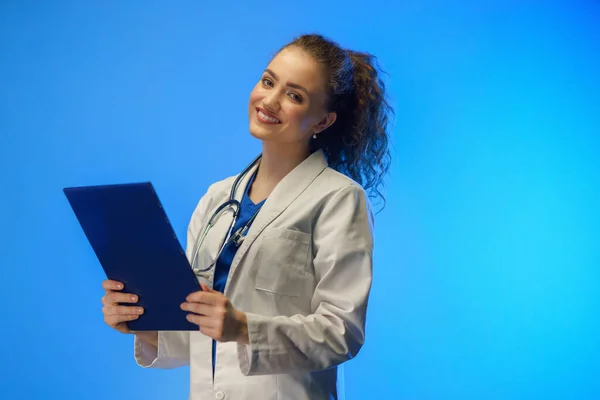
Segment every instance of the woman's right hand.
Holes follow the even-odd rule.
[[[124,287],[123,283],[112,280],[106,280],[101,284],[106,293],[102,298],[104,320],[107,325],[121,333],[129,333],[134,334],[140,339],[158,348],[158,331],[147,331],[133,332],[129,328],[126,322],[136,320],[144,312],[143,308],[139,306],[126,306],[118,304],[120,303],[130,303],[134,304],[138,301],[138,297],[133,294],[120,292]]]
[[[118,304],[120,303],[135,303],[139,300],[136,295],[127,293],[120,292],[124,287],[123,283],[112,280],[103,281],[102,286],[106,293],[102,298],[104,320],[107,325],[121,333],[134,333],[127,327],[127,322],[138,319],[143,312],[143,308],[138,306],[126,306]]]

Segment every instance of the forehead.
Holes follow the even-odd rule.
[[[312,94],[318,95],[325,93],[325,76],[324,69],[315,61],[313,57],[301,49],[293,46],[284,49],[275,56],[268,65],[268,69],[272,70],[277,76],[281,83],[286,84],[291,83],[303,86]]]

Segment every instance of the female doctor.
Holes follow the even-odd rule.
[[[121,333],[135,333],[134,350],[137,363],[143,367],[168,368],[190,365],[190,399],[274,400],[279,399],[338,399],[336,388],[337,366],[355,356],[364,342],[366,310],[372,280],[373,218],[366,190],[380,196],[381,179],[389,167],[388,118],[392,112],[371,55],[343,49],[337,44],[319,35],[304,35],[284,46],[271,61],[250,95],[248,112],[251,135],[262,141],[262,157],[243,173],[211,185],[193,213],[188,230],[186,252],[204,290],[190,294],[181,306],[190,321],[198,326],[198,331],[130,332],[126,322],[136,319],[143,311],[140,307],[117,305],[137,302],[136,296],[122,292],[123,284],[113,281],[104,281],[103,313],[105,322]],[[231,196],[239,203],[219,209]]]

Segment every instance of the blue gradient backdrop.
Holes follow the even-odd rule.
[[[247,131],[247,98],[273,52],[297,34],[316,31],[332,37],[346,47],[374,52],[390,75],[388,85],[398,114],[393,134],[395,160],[388,182],[388,207],[377,216],[375,280],[369,310],[367,342],[358,357],[346,365],[346,399],[600,399],[600,271],[600,78],[600,7],[596,1],[521,1],[327,2],[317,1],[266,3],[151,1],[101,2],[4,0],[0,2],[0,292],[1,328],[0,398],[7,399],[185,399],[188,392],[188,370],[144,370],[134,365],[131,337],[114,333],[103,324],[100,309],[102,271],[60,190],[65,186],[152,180],[181,239],[194,206],[210,183],[239,171],[260,149]]]

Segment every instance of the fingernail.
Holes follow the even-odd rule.
[[[118,290],[122,289],[123,287],[123,285],[121,284],[117,284],[116,287]]]
[[[136,296],[131,296],[131,301],[135,302],[136,300]]]
[[[137,308],[137,312],[140,314],[143,313],[143,309],[141,308]]]

